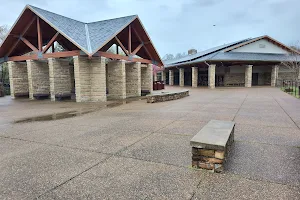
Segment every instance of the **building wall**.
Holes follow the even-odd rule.
[[[236,49],[232,50],[232,52],[240,52],[257,53],[267,53],[282,54],[286,54],[289,52],[280,47],[266,40],[267,39],[264,39],[251,43],[247,45],[240,47]]]
[[[8,63],[9,73],[10,85],[11,91],[11,95],[13,99],[15,96],[16,95],[22,95],[27,94],[29,93],[28,78],[27,68],[26,63],[19,62],[15,62],[9,61]]]

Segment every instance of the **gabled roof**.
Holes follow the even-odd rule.
[[[27,5],[22,12],[16,22],[11,29],[7,37],[9,37],[12,31],[14,32],[20,32],[19,29],[22,30],[22,25],[20,24],[27,24],[32,14],[28,14],[28,10],[29,10],[40,18],[51,27],[61,34],[64,37],[68,40],[74,45],[88,55],[93,55],[103,47],[108,48],[107,45],[111,45],[111,40],[122,31],[131,24],[134,23],[134,26],[144,35],[140,36],[147,41],[147,46],[150,50],[152,54],[153,60],[162,64],[161,60],[147,33],[137,15],[133,15],[129,16],[106,20],[88,23],[79,21],[39,8],[29,5]],[[7,43],[6,38],[0,46],[0,57],[4,57],[5,52],[1,49],[5,43],[6,49],[13,44],[12,37]],[[22,23],[18,21],[22,19]],[[145,52],[141,52],[141,54],[145,54]],[[17,25],[20,27],[15,27]]]
[[[280,54],[262,53],[258,53],[236,52],[230,52],[233,50],[254,42],[265,39],[288,51],[300,56],[300,53],[297,51],[285,45],[270,37],[266,35],[263,36],[241,40],[231,43],[226,44],[216,47],[191,55],[178,59],[169,60],[164,62],[166,67],[171,67],[189,64],[193,64],[208,61],[273,61],[277,62],[286,61],[293,59],[288,55]]]
[[[251,40],[251,38],[247,38],[249,39],[245,39],[241,40],[226,44],[215,47],[199,52],[195,54],[185,56],[181,58],[164,61],[164,64],[168,65],[177,64],[183,62],[191,61],[201,57],[209,55],[213,53],[238,44]]]

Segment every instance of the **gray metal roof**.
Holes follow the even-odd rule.
[[[296,57],[284,54],[261,53],[257,53],[235,52],[225,52],[226,49],[233,46],[238,45],[245,42],[256,39],[261,37],[257,37],[253,38],[250,38],[227,44],[212,48],[205,51],[200,52],[196,54],[184,57],[180,59],[176,59],[165,62],[165,68],[192,64],[208,61],[268,61],[275,62],[290,61],[294,61]],[[298,56],[297,60],[300,60],[300,56]]]
[[[138,16],[136,15],[129,16],[107,20],[89,23],[82,22],[60,15],[51,12],[29,5],[28,4],[28,9],[29,8],[51,26],[63,35],[69,39],[75,44],[84,51],[90,54],[94,53],[101,47],[106,44],[107,41],[113,37],[122,30]]]
[[[189,61],[191,61],[201,57],[212,53],[218,51],[220,51],[231,46],[245,42],[254,38],[247,38],[249,39],[245,39],[241,40],[226,44],[215,47],[199,52],[195,54],[189,55],[186,56],[181,58],[164,61],[164,63],[166,66],[170,66],[170,65],[179,63]]]

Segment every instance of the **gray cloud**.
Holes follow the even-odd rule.
[[[2,10],[0,13],[0,25],[12,25],[26,4],[31,4],[38,7],[79,20],[88,22],[134,14],[138,14],[162,57],[167,53],[185,52],[190,48],[195,48],[199,50],[204,50],[211,47],[238,40],[250,37],[254,37],[267,34],[286,44],[290,44],[300,39],[299,33],[300,27],[298,24],[300,1],[296,0],[249,0],[245,1],[237,0],[153,0],[88,0],[84,1],[80,0],[27,0],[14,0],[8,1],[4,0],[0,0]]]

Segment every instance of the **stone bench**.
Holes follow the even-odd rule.
[[[147,103],[151,103],[162,102],[167,101],[174,100],[186,97],[187,96],[189,96],[189,90],[182,90],[184,91],[172,92],[157,92],[153,94],[149,95],[147,95]]]
[[[48,93],[35,93],[37,94],[33,94],[33,97],[38,100],[42,99],[46,99],[49,98],[50,94]]]
[[[192,167],[196,168],[200,168],[210,170],[214,172],[219,172],[223,171],[223,165],[225,161],[227,155],[234,140],[234,131],[235,123],[231,121],[226,121],[212,120],[207,124],[191,139],[190,144],[192,147]]]
[[[60,94],[56,94],[55,97],[58,101],[60,101],[64,99],[71,99],[72,94],[70,93],[62,93]]]

